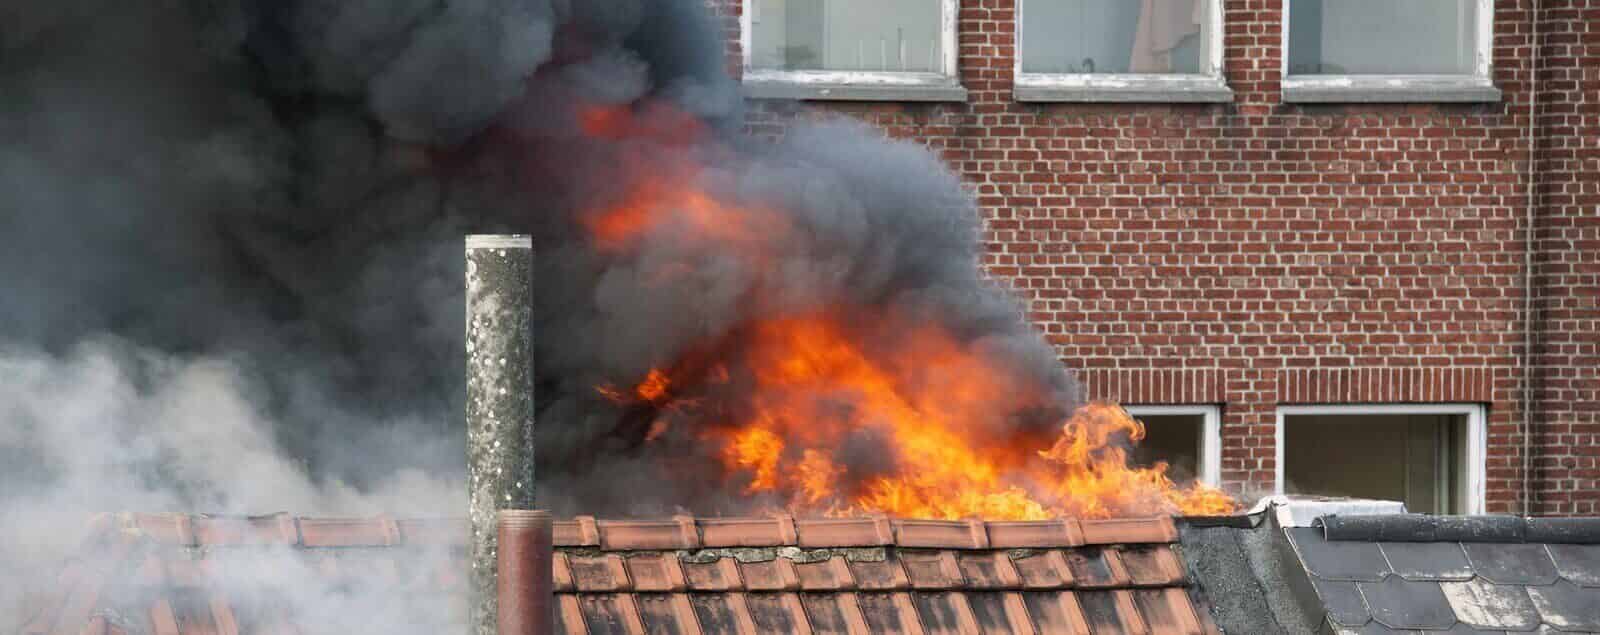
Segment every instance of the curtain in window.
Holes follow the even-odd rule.
[[[1186,38],[1199,33],[1205,19],[1205,0],[1142,0],[1141,11],[1134,40],[1129,70],[1135,73],[1167,73],[1173,71],[1172,53]]]

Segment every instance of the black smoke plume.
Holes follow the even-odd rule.
[[[739,488],[691,476],[702,449],[687,441],[645,445],[629,409],[596,394],[595,386],[631,382],[767,315],[843,306],[868,307],[906,323],[929,319],[1038,379],[1066,407],[1074,390],[1049,349],[977,270],[976,213],[957,181],[930,153],[852,124],[799,125],[775,143],[742,138],[737,84],[725,76],[722,39],[694,0],[18,0],[0,5],[0,532],[7,545],[46,545],[44,549],[0,547],[0,571],[42,566],[68,546],[58,530],[65,519],[96,510],[460,515],[464,512],[462,396],[462,240],[468,232],[531,232],[538,248],[539,471],[548,505],[563,513],[738,512]],[[637,173],[686,162],[704,166],[692,176],[717,197],[778,211],[795,230],[758,268],[663,227],[621,251],[598,250],[582,228],[581,213],[613,202]],[[690,142],[650,134],[598,136],[584,129],[598,107],[660,129],[688,117],[702,132]],[[874,440],[848,451],[871,470]]]

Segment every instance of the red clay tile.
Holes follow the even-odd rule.
[[[693,517],[681,516],[667,521],[644,520],[630,521],[597,521],[600,547],[607,550],[695,549],[701,547]]]
[[[743,582],[740,576],[737,562],[731,558],[721,558],[711,563],[695,563],[685,562],[681,563],[689,588],[695,591],[725,591],[743,588]]]
[[[235,615],[230,604],[226,598],[218,594],[212,594],[209,603],[212,617],[216,627],[216,635],[239,635],[239,626]]]
[[[812,629],[799,595],[794,593],[758,593],[746,595],[745,602],[755,628],[758,633],[780,633],[802,635],[811,635]]]
[[[641,617],[634,601],[634,596],[627,594],[586,594],[579,596],[579,603],[584,624],[590,632],[620,632],[632,634],[645,632]]]
[[[587,633],[583,611],[576,595],[568,594],[558,594],[556,598],[556,612],[555,619],[558,624],[557,632],[572,633]]]
[[[196,544],[191,518],[188,514],[163,513],[159,514],[134,514],[124,515],[123,521],[150,539],[163,544],[190,546]]]
[[[920,593],[916,595],[916,606],[925,632],[931,635],[960,635],[980,633],[975,616],[969,604],[965,593],[957,592],[941,592],[937,593]]]
[[[150,612],[152,627],[156,635],[179,635],[177,620],[170,602],[165,597],[156,601]]]
[[[742,634],[755,632],[741,594],[728,593],[724,594],[693,594],[689,596],[701,632],[721,634]]]
[[[903,592],[897,593],[857,593],[856,598],[867,627],[873,634],[908,634],[925,632],[910,594]]]
[[[440,519],[405,519],[396,521],[402,543],[409,545],[428,546],[454,546],[463,545],[470,531],[470,524],[464,520]]]
[[[982,521],[909,520],[894,520],[895,544],[902,547],[927,548],[982,549],[989,547],[989,540],[986,528]]]
[[[1097,633],[1126,633],[1130,635],[1144,635],[1150,633],[1147,624],[1135,606],[1131,593],[1126,590],[1112,590],[1110,591],[1080,591],[1075,593],[1092,632]]]
[[[797,540],[799,546],[804,548],[859,547],[889,545],[894,543],[894,534],[889,520],[885,517],[866,517],[843,519],[814,519],[796,520]]]
[[[859,561],[847,562],[858,587],[864,590],[905,590],[910,588],[909,579],[898,558],[886,558],[881,561]]]
[[[1186,570],[1169,545],[1139,545],[1120,548],[1119,558],[1133,584],[1139,586],[1165,586],[1181,584],[1186,581]]]
[[[292,545],[297,543],[299,538],[295,519],[287,514],[244,518],[234,517],[215,517],[199,516],[192,519],[193,532],[197,544],[205,546],[224,546],[277,544]]]
[[[1063,556],[1072,572],[1075,585],[1080,588],[1106,588],[1127,586],[1131,581],[1114,548],[1080,548],[1063,552]]]
[[[1084,520],[1079,522],[1083,535],[1085,544],[1092,545],[1150,543],[1174,543],[1178,537],[1176,527],[1170,516],[1144,519],[1126,519]]]
[[[347,547],[370,546],[391,546],[400,543],[400,529],[394,520],[384,517],[360,519],[304,519],[299,522],[302,544],[308,547]]]
[[[688,585],[684,572],[677,557],[670,553],[657,553],[655,554],[638,554],[623,559],[632,581],[634,590],[651,592],[684,591]]]
[[[1084,542],[1081,528],[1077,520],[1071,519],[1041,521],[1000,521],[987,523],[987,531],[991,548],[999,549],[1022,548],[1056,548],[1082,546]]]
[[[596,520],[591,516],[578,516],[570,521],[556,521],[552,523],[552,537],[553,545],[557,547],[600,547],[599,533]]]
[[[1062,588],[1072,586],[1075,582],[1071,569],[1059,549],[1012,557],[1012,563],[1017,570],[1025,587],[1032,588]]]
[[[947,551],[929,553],[902,552],[898,554],[913,588],[918,589],[946,589],[959,588],[964,585],[962,574],[953,552]]]
[[[844,557],[834,556],[825,561],[806,563],[795,563],[794,567],[802,589],[809,591],[832,591],[852,588],[856,586],[853,575]]]
[[[854,627],[858,633],[866,633],[864,621],[860,619],[860,609],[855,604],[853,596],[850,597],[854,618],[847,616],[843,601],[845,594],[835,593],[808,593],[799,595],[809,623],[816,633],[835,634],[851,633]]]
[[[574,588],[581,592],[602,592],[623,591],[632,588],[621,555],[610,554],[597,556],[581,556],[567,553],[567,564],[571,572]]]
[[[575,585],[567,554],[558,551],[552,554],[553,572],[552,580],[554,590],[558,593],[575,591]]]
[[[1027,610],[1038,629],[1039,634],[1090,635],[1088,623],[1076,595],[1070,591],[1051,591],[1047,592],[1027,592],[1020,594]]]
[[[1162,589],[1144,589],[1132,591],[1134,602],[1153,633],[1180,635],[1200,635],[1204,632],[1193,605],[1183,589],[1174,587]]]
[[[792,517],[784,515],[767,518],[731,519],[699,519],[699,525],[702,542],[705,547],[763,547],[796,545],[798,542],[795,523]]]
[[[791,591],[800,589],[800,582],[793,561],[782,557],[763,562],[739,562],[738,566],[746,589],[753,591]]]
[[[646,594],[634,596],[646,633],[666,635],[698,633],[700,631],[694,609],[687,595],[680,593],[670,594]]]
[[[1018,588],[1023,584],[1020,575],[1005,552],[965,553],[957,555],[958,565],[968,587],[980,589]]]

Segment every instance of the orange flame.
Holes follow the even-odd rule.
[[[1041,519],[1064,516],[1088,518],[1162,514],[1210,515],[1234,512],[1237,503],[1220,490],[1199,484],[1178,485],[1167,476],[1167,465],[1129,466],[1125,445],[1143,439],[1143,426],[1113,404],[1089,404],[1064,417],[1054,429],[1021,433],[1009,419],[1021,410],[1056,410],[1051,390],[1019,369],[999,368],[994,358],[932,323],[893,330],[890,342],[853,333],[853,325],[888,320],[869,309],[836,307],[836,312],[768,318],[746,326],[726,363],[701,368],[706,377],[685,376],[676,370],[653,369],[628,392],[604,385],[596,390],[622,404],[647,404],[684,425],[673,427],[715,446],[723,471],[749,494],[776,500],[796,515],[880,512],[902,517],[936,518]],[[586,214],[582,222],[601,249],[621,250],[661,231],[758,262],[793,237],[794,229],[782,213],[724,201],[698,184],[699,169],[690,160],[672,159],[632,173],[618,200]],[[605,139],[641,134],[634,114],[607,108],[583,115],[585,133]],[[685,408],[708,397],[698,392],[712,387],[724,393],[738,390],[731,408]],[[668,429],[665,419],[654,421],[647,438],[654,439]],[[866,459],[840,455],[851,447],[865,448]]]
[[[746,493],[777,496],[792,513],[835,515],[877,512],[904,517],[955,519],[972,517],[1027,520],[1066,516],[1088,518],[1160,514],[1212,515],[1234,512],[1236,503],[1220,490],[1197,484],[1179,486],[1166,475],[1166,466],[1130,467],[1123,443],[1143,439],[1143,426],[1115,405],[1100,403],[1083,406],[1062,423],[1057,438],[992,439],[984,436],[998,408],[1030,390],[1028,383],[997,367],[932,326],[910,334],[891,360],[874,359],[849,340],[839,322],[826,316],[769,320],[757,326],[744,351],[754,382],[748,397],[754,413],[740,420],[705,424],[702,438],[722,445],[721,460],[731,478],[745,479]],[[864,474],[836,461],[832,451],[860,438],[876,439],[889,455],[890,470]],[[656,369],[634,391],[643,396],[665,379]]]

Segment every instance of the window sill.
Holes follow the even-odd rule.
[[[1284,78],[1282,90],[1285,103],[1487,103],[1501,101],[1501,93],[1488,79],[1472,77],[1434,76],[1301,76]]]
[[[1233,93],[1220,78],[1197,75],[1109,75],[1103,76],[1073,75],[1020,74],[1014,86],[1014,100],[1021,102],[1143,103],[1229,103],[1233,101]]]
[[[788,72],[758,71],[747,70],[742,83],[743,94],[751,99],[916,102],[967,102],[967,91],[954,78],[934,73]]]

